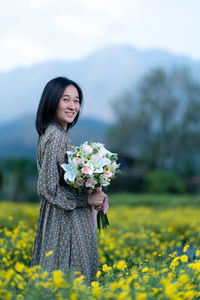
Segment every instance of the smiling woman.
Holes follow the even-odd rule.
[[[54,79],[53,79],[47,83],[43,91],[39,104],[37,112],[36,121],[36,128],[38,132],[39,136],[45,133],[47,126],[53,121],[58,121],[61,125],[65,127],[65,130],[70,128],[75,125],[78,120],[80,109],[83,99],[83,94],[81,89],[78,84],[73,81],[63,77],[59,77]]]
[[[68,123],[72,123],[75,118],[78,114],[80,109],[80,102],[79,98],[78,91],[75,86],[71,85],[69,85],[65,90],[59,102],[56,114],[56,118],[61,121],[60,122],[63,126],[65,130],[67,129],[67,125]]]
[[[89,195],[86,191],[79,194],[77,189],[70,187],[64,180],[64,174],[61,165],[67,162],[66,157],[66,151],[74,148],[68,136],[68,129],[76,124],[78,118],[83,96],[80,87],[73,81],[63,77],[59,77],[48,82],[42,94],[38,108],[36,119],[36,128],[39,133],[37,151],[38,179],[37,189],[41,199],[38,223],[32,258],[32,266],[39,265],[50,273],[54,270],[59,269],[63,271],[69,271],[74,274],[75,271],[79,271],[85,278],[86,283],[90,284],[92,280],[96,280],[96,274],[98,270],[98,252],[95,231],[93,224],[92,217],[91,206],[103,205],[102,204],[106,195],[102,192],[94,192]]]

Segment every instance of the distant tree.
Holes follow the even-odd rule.
[[[3,185],[3,173],[0,169],[0,189],[2,189]]]
[[[22,158],[8,158],[2,161],[0,165],[0,171],[4,179],[2,185],[4,192],[3,196],[13,201],[20,201],[24,200],[24,196],[30,189],[30,183],[28,187],[28,183],[31,181],[33,186],[35,186],[35,183],[37,175],[37,168],[36,161],[25,157],[20,157]]]
[[[200,165],[200,86],[193,78],[189,71],[184,68],[178,68],[167,71],[160,69],[155,69],[143,77],[139,83],[137,89],[128,91],[122,96],[115,100],[113,107],[116,117],[116,124],[111,127],[107,135],[108,141],[112,144],[113,148],[125,153],[130,153],[151,166],[157,168],[170,168],[179,171],[183,171],[186,166],[190,166],[190,170]]]

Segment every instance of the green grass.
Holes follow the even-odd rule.
[[[108,194],[109,204],[111,206],[119,205],[138,206],[145,206],[165,208],[170,207],[183,207],[185,206],[200,207],[200,194],[194,195],[184,194],[186,195],[164,194],[143,194],[123,193]],[[38,209],[39,200],[37,203],[32,203],[28,202],[23,202],[17,203],[17,213],[20,217],[24,213],[20,206],[21,204],[22,208],[25,204],[33,206],[33,209]],[[0,203],[4,205],[9,206],[11,210],[15,208],[15,202],[7,201],[0,201]],[[16,209],[15,212],[16,214]]]
[[[110,206],[115,205],[121,205],[121,204],[133,206],[140,206],[165,207],[174,207],[193,206],[200,207],[200,194],[198,195],[185,195],[163,194],[139,194],[123,193],[119,193],[117,194],[110,194],[108,195],[109,199],[109,204]]]

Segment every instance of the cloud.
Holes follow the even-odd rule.
[[[1,61],[0,66],[0,70],[7,70],[14,67],[30,65],[34,63],[51,59],[75,59],[83,57],[99,47],[114,44],[120,44],[125,43],[142,48],[157,47],[166,49],[172,51],[183,53],[200,58],[200,45],[199,41],[200,31],[200,21],[198,13],[200,10],[200,2],[197,0],[170,0],[166,1],[150,0],[111,0],[107,1],[91,0],[84,1],[80,0],[69,1],[63,0],[21,0],[9,2],[10,1],[1,0],[0,20],[1,18],[0,35]]]

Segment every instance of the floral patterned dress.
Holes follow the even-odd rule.
[[[79,195],[78,191],[65,183],[63,179],[64,172],[60,165],[67,162],[65,152],[73,148],[73,146],[67,134],[67,132],[58,122],[54,121],[48,125],[44,134],[39,137],[38,142],[37,154],[38,176],[38,180],[37,189],[41,199],[40,205],[40,209],[32,258],[31,266],[40,265],[42,269],[51,272],[56,269],[73,272],[78,271],[85,276],[85,281],[89,284],[96,279],[96,273],[99,267],[96,235],[93,224],[91,209],[87,202],[87,193],[85,192]],[[54,252],[50,255],[45,256],[50,251]]]

